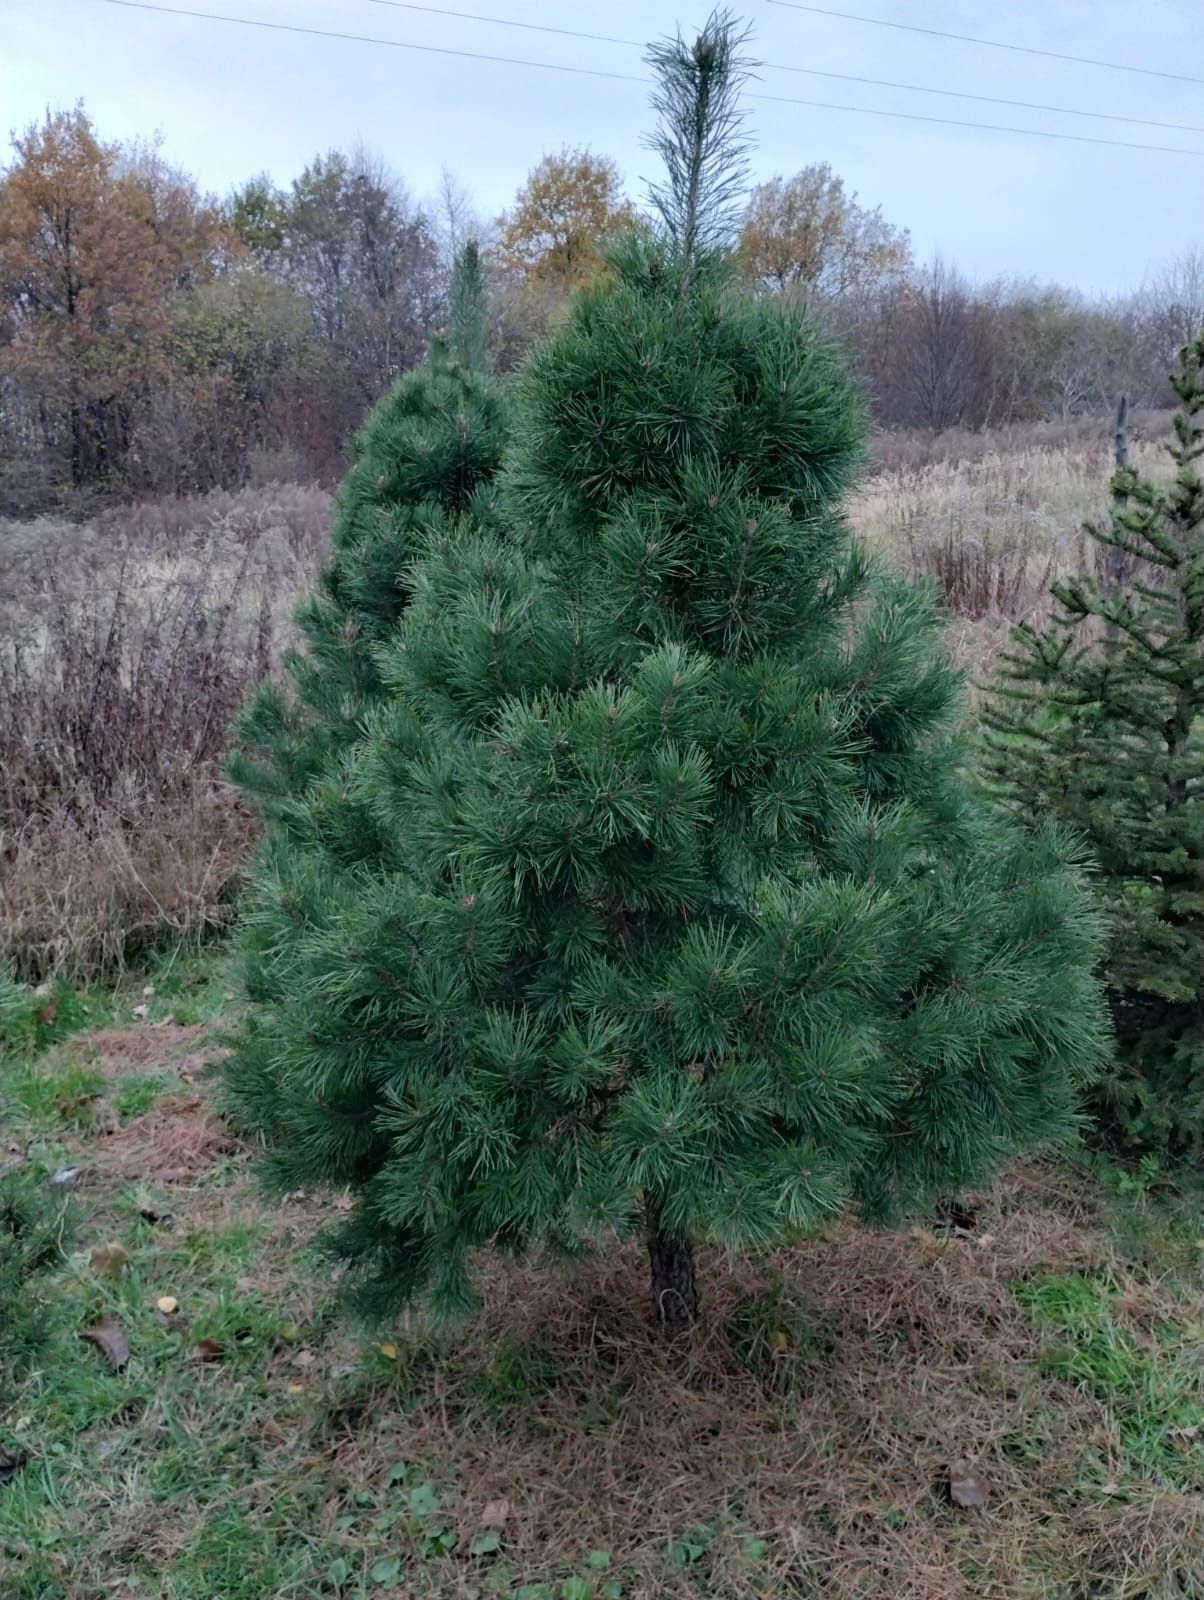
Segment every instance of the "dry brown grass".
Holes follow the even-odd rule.
[[[1023,620],[1039,625],[1050,615],[1049,582],[1065,572],[1096,569],[1098,548],[1083,532],[1083,523],[1106,512],[1113,461],[1110,431],[1099,421],[1061,430],[1031,428],[968,436],[941,436],[950,454],[935,456],[920,449],[887,451],[892,436],[883,436],[884,462],[852,498],[852,527],[888,562],[918,577],[935,578],[950,616],[949,636],[955,659],[975,682],[989,682],[1012,627]],[[1130,459],[1139,469],[1162,471],[1165,455],[1155,439],[1161,416],[1148,415],[1135,430]]]
[[[110,512],[82,526],[51,521],[0,526],[0,865],[0,962],[35,980],[49,973],[80,979],[118,971],[156,941],[194,939],[225,924],[251,827],[219,775],[229,724],[252,684],[273,667],[295,598],[309,583],[326,539],[329,498],[319,490],[276,488]]]
[[[51,972],[78,979],[118,971],[156,941],[192,939],[221,928],[230,919],[251,823],[220,779],[219,765],[230,719],[249,687],[277,658],[295,598],[309,585],[327,539],[330,500],[320,489],[276,487],[106,512],[90,523],[0,524],[0,963],[35,979]],[[877,441],[878,466],[850,504],[853,528],[891,563],[937,581],[945,599],[953,657],[975,683],[989,682],[1012,625],[1045,618],[1051,577],[1097,559],[1081,523],[1105,508],[1112,458],[1107,420],[971,434],[887,435]],[[1162,416],[1137,415],[1133,427],[1135,465],[1157,466]]]

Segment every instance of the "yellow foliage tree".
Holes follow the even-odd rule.
[[[587,149],[567,149],[545,156],[520,187],[512,207],[498,219],[498,238],[493,260],[494,300],[499,322],[499,356],[503,366],[518,358],[531,341],[544,333],[566,307],[573,291],[590,283],[604,270],[605,246],[635,220],[635,211],[622,192],[622,178],[614,162]]]
[[[864,208],[827,164],[812,164],[789,178],[777,176],[753,190],[740,239],[740,265],[743,278],[766,292],[791,294],[803,298],[836,299],[855,291],[872,289],[905,273],[911,262],[910,234],[883,219],[880,208]]]

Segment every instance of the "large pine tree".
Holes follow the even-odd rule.
[[[1117,1068],[1102,1079],[1098,1104],[1104,1132],[1134,1147],[1198,1157],[1204,1153],[1204,486],[1198,465],[1204,453],[1204,336],[1186,347],[1171,382],[1180,403],[1167,448],[1173,472],[1159,479],[1125,466],[1113,476],[1111,519],[1086,529],[1122,571],[1122,581],[1101,584],[1089,573],[1064,578],[1052,588],[1060,609],[1048,629],[1020,628],[989,714],[989,773],[1001,797],[1022,817],[1058,817],[1078,831],[1091,847],[1112,932],[1105,971],[1118,1041]]]
[[[232,1102],[266,1137],[282,1185],[350,1185],[356,1205],[335,1243],[380,1306],[426,1298],[446,1312],[470,1308],[473,1252],[570,1256],[634,1233],[647,1242],[656,1317],[677,1328],[696,1313],[695,1243],[757,1249],[791,1239],[851,1202],[875,1218],[978,1179],[1011,1149],[1065,1135],[1099,1050],[1102,1014],[1091,974],[1097,934],[1077,871],[1054,833],[1024,840],[970,795],[953,735],[958,685],[943,655],[928,593],[879,577],[850,537],[838,505],[860,462],[864,424],[856,396],[815,329],[790,306],[739,299],[727,265],[742,167],[739,35],[720,14],[692,47],[675,40],[654,50],[666,184],[654,193],[657,220],[616,255],[612,279],[580,295],[565,326],[526,366],[501,490],[509,541],[461,528],[433,536],[411,572],[411,606],[376,658],[386,687],[346,779],[354,804],[373,816],[387,847],[371,865],[343,866],[294,837],[260,874],[251,979],[261,1003],[227,1074]]]

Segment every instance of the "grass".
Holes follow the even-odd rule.
[[[0,902],[0,965],[25,977],[118,975],[189,939],[198,941],[228,925],[252,831],[251,819],[221,779],[221,764],[231,720],[253,685],[272,669],[291,633],[291,606],[311,581],[328,539],[330,498],[317,489],[279,487],[111,510],[82,525],[44,518],[29,524],[0,522]]]
[[[885,437],[885,464],[862,484],[850,501],[851,526],[889,563],[915,576],[935,579],[949,615],[948,640],[957,663],[977,682],[989,681],[1012,627],[1023,620],[1040,626],[1050,615],[1050,580],[1071,571],[1095,569],[1097,547],[1082,531],[1084,521],[1105,512],[1114,463],[1109,432],[1102,418],[1088,431],[1049,439],[1039,427],[958,438],[963,451],[973,443],[972,453],[921,458],[914,464]],[[1155,420],[1147,417],[1142,436],[1133,439],[1133,465],[1157,473],[1164,469],[1165,452],[1145,434]]]
[[[614,1597],[1019,1597],[1023,1600],[1120,1600],[1204,1594],[1204,1204],[1199,1193],[1094,1170],[1017,1169],[991,1193],[963,1200],[973,1225],[876,1235],[845,1222],[796,1250],[757,1265],[705,1259],[707,1322],[687,1350],[665,1349],[645,1326],[639,1253],[619,1251],[566,1280],[534,1264],[516,1273],[485,1266],[486,1310],[465,1330],[442,1334],[415,1317],[375,1331],[347,1325],[314,1236],[339,1197],[298,1195],[270,1208],[256,1195],[247,1152],[210,1110],[205,1070],[231,1002],[220,962],[188,957],[116,992],[62,996],[50,1038],[10,1028],[0,1080],[9,1160],[35,1176],[74,1171],[73,1220],[50,1280],[50,1320],[34,1363],[11,1384],[0,1447],[29,1459],[0,1489],[0,1569],[5,1600],[235,1600],[423,1596],[610,1600]],[[989,1485],[986,1509],[964,1512],[950,1502],[949,1470],[967,1457]],[[131,1355],[120,1372],[79,1335],[104,1318],[121,1323]]]

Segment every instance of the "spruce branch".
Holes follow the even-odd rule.
[[[645,58],[656,74],[657,86],[651,101],[659,122],[647,143],[665,163],[666,179],[649,185],[649,195],[667,236],[681,256],[681,291],[688,289],[702,255],[731,248],[739,223],[740,205],[746,185],[750,142],[745,131],[747,112],[740,106],[740,92],[755,63],[740,52],[750,33],[725,8],[713,11],[692,46],[679,35],[651,44]]]

